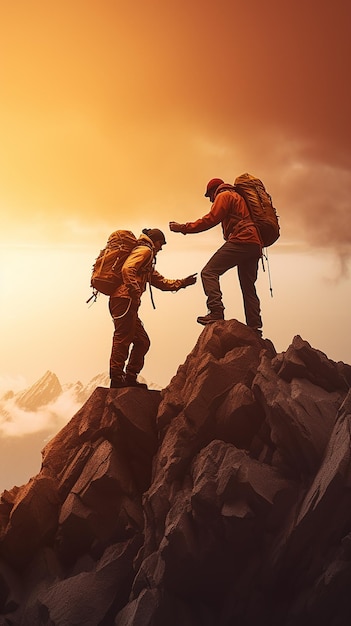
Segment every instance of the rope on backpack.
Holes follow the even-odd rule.
[[[265,272],[264,259],[266,260],[268,273],[269,283],[269,288],[271,296],[272,297],[273,297],[273,293],[271,277],[270,270],[267,247],[266,249],[265,247],[265,253],[262,248],[262,254],[261,259],[263,271]]]
[[[91,300],[93,300],[92,304],[89,306],[92,306],[97,300],[97,296],[98,298],[99,292],[97,290],[93,289],[93,292],[91,296],[86,302],[86,304],[89,304]]]

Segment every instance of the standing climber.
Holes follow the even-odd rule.
[[[225,183],[222,179],[214,178],[208,182],[205,195],[212,204],[210,212],[196,221],[183,224],[171,221],[169,225],[171,231],[185,234],[205,231],[221,223],[225,243],[210,259],[201,272],[201,277],[204,291],[207,297],[208,314],[197,318],[198,323],[205,325],[214,321],[224,319],[224,306],[222,300],[219,277],[236,265],[243,298],[246,324],[262,335],[262,321],[260,313],[260,302],[256,292],[255,284],[258,271],[258,263],[262,253],[261,242],[258,232],[251,218],[245,201],[235,190],[233,185]]]
[[[135,247],[126,260],[122,268],[122,284],[118,286],[109,299],[109,308],[114,324],[114,331],[110,361],[110,387],[114,388],[134,386],[146,386],[136,380],[144,364],[144,358],[150,346],[150,340],[138,315],[141,298],[148,282],[153,286],[164,291],[176,291],[196,283],[196,275],[194,274],[182,279],[173,280],[165,278],[155,270],[154,265],[157,254],[166,243],[165,236],[161,230],[155,229],[144,229]],[[129,355],[130,345],[132,348]]]

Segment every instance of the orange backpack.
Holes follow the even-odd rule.
[[[248,173],[244,173],[236,178],[234,182],[235,191],[241,195],[244,199],[250,212],[251,218],[257,228],[263,247],[267,247],[273,244],[280,237],[280,228],[277,213],[272,203],[272,199],[266,190],[264,185],[261,180]]]
[[[125,230],[116,230],[110,236],[104,249],[101,250],[93,266],[91,278],[91,286],[93,289],[93,294],[92,298],[97,296],[97,292],[110,296],[122,282],[122,276],[121,271],[124,263],[131,252],[137,244],[137,239],[131,231]]]

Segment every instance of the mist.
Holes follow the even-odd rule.
[[[9,438],[23,437],[30,434],[50,431],[55,433],[63,427],[73,416],[78,411],[81,406],[74,397],[73,390],[67,390],[60,395],[57,400],[36,411],[29,411],[21,409],[16,403],[15,397],[8,399],[0,400],[0,437]]]

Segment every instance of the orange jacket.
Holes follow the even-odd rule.
[[[164,291],[178,291],[183,285],[183,279],[174,280],[165,278],[153,268],[153,263],[155,256],[155,250],[152,240],[146,235],[142,234],[138,240],[138,244],[132,251],[126,260],[122,268],[122,274],[123,282],[115,291],[111,297],[131,297],[140,298],[146,287],[147,282],[150,282],[152,286]]]
[[[224,183],[218,187],[212,207],[209,213],[194,222],[189,222],[185,224],[184,233],[198,233],[209,229],[221,223],[223,232],[224,240],[236,243],[253,243],[257,244],[261,247],[261,242],[256,228],[251,218],[245,201],[234,189],[232,185]]]

